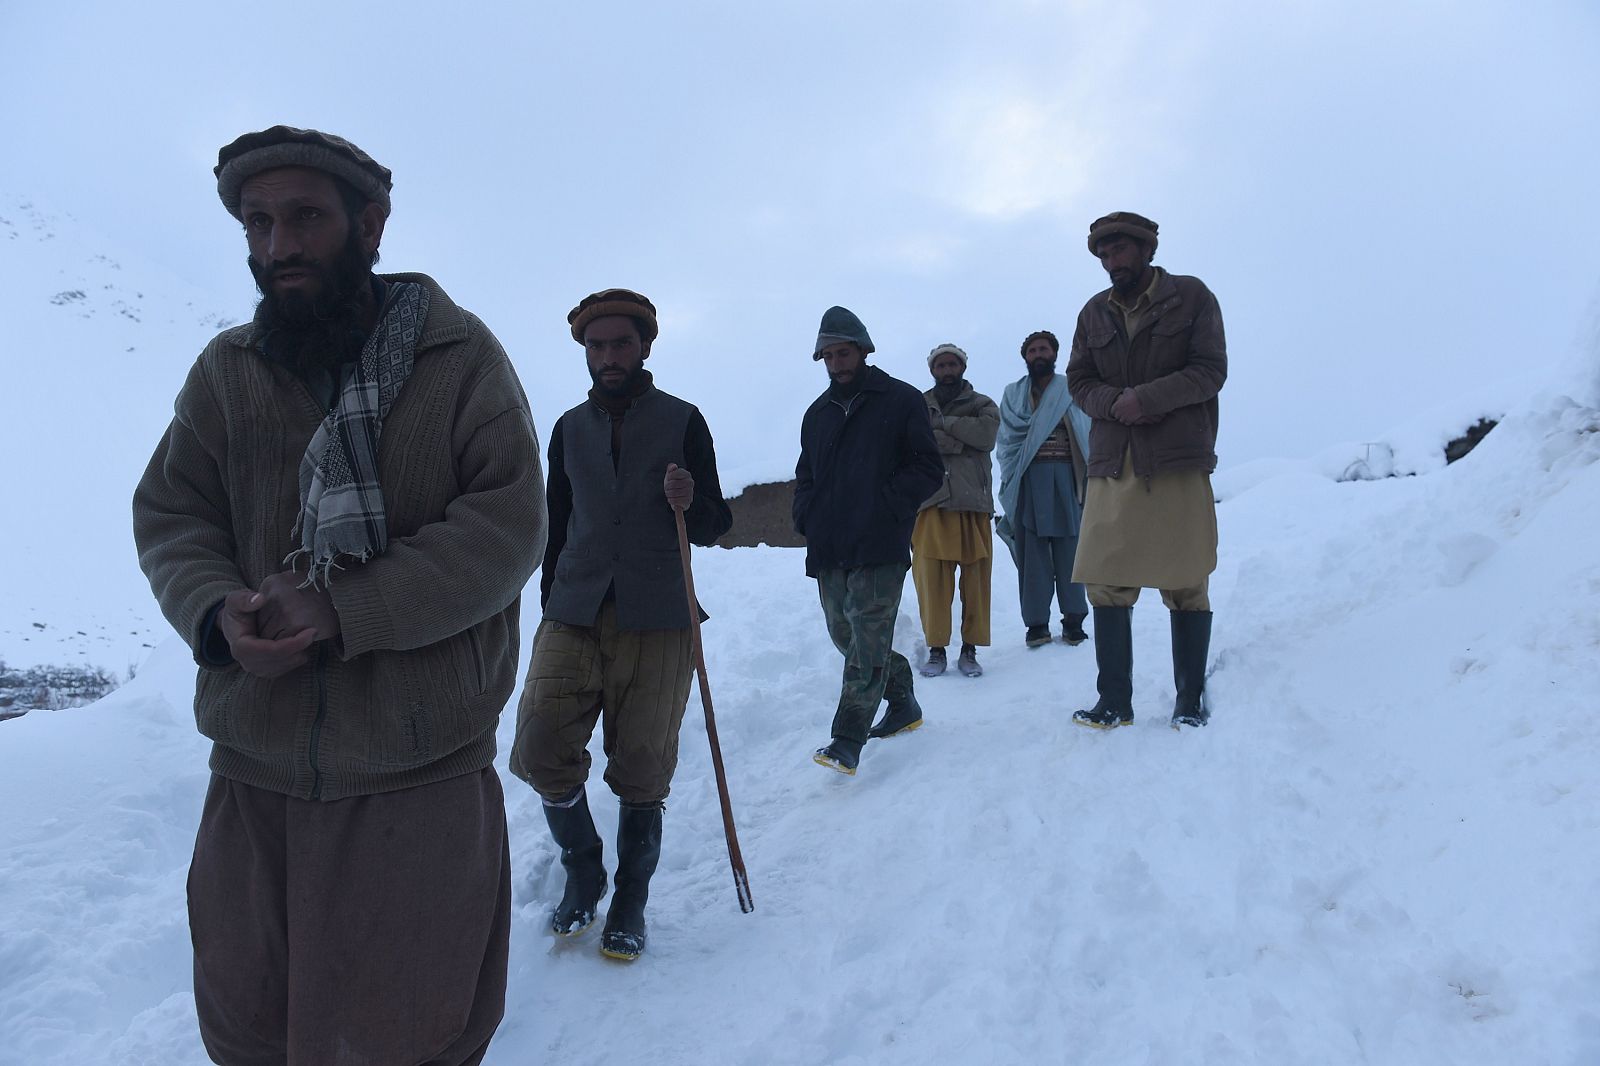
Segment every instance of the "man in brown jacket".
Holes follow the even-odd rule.
[[[932,349],[927,360],[936,386],[924,393],[934,434],[945,468],[944,483],[922,506],[912,533],[912,570],[929,657],[919,671],[927,678],[943,674],[948,666],[946,649],[951,633],[951,604],[957,587],[956,570],[960,570],[962,644],[957,665],[964,677],[982,676],[975,649],[990,645],[990,602],[992,559],[992,459],[1000,419],[998,407],[991,398],[976,392],[964,376],[969,358],[960,347],[946,342]]]
[[[1132,212],[1115,212],[1092,223],[1087,246],[1107,271],[1113,286],[1090,299],[1078,316],[1067,373],[1072,398],[1091,418],[1087,492],[1073,580],[1085,583],[1094,615],[1099,699],[1093,707],[1073,714],[1078,723],[1104,730],[1132,723],[1131,610],[1142,587],[1158,588],[1170,613],[1176,699],[1172,727],[1205,725],[1210,717],[1203,693],[1212,617],[1208,594],[1209,576],[1216,566],[1217,526],[1209,474],[1216,468],[1217,395],[1227,377],[1225,339],[1218,301],[1198,278],[1170,274],[1151,263],[1158,243],[1158,224]]]
[[[280,126],[241,137],[221,150],[215,174],[224,207],[243,224],[261,300],[252,322],[220,333],[196,361],[132,502],[139,561],[166,616],[191,647],[199,669],[195,709],[199,730],[215,742],[188,887],[196,1004],[204,1046],[217,1063],[478,1064],[503,1013],[510,911],[509,868],[502,792],[492,765],[498,717],[516,682],[519,596],[545,543],[544,501],[534,428],[518,377],[493,334],[425,275],[372,273],[390,204],[390,172],[348,141],[316,131]]]

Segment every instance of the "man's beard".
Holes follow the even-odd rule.
[[[943,375],[936,378],[936,384],[946,388],[951,388],[959,386],[963,381],[963,374],[959,372]]]
[[[1119,275],[1114,275],[1110,278],[1113,292],[1126,303],[1127,298],[1137,296],[1138,283],[1143,276],[1143,270],[1129,270],[1127,271],[1119,271]]]
[[[368,334],[366,295],[371,282],[372,258],[363,251],[354,225],[345,244],[330,263],[312,261],[299,254],[263,267],[251,257],[247,261],[261,297],[254,321],[272,336],[273,353],[300,373],[318,366],[335,375],[342,364],[358,359]],[[313,292],[275,291],[270,280],[275,273],[292,268],[308,272],[320,282]]]
[[[616,385],[610,385],[603,382],[601,375],[605,370],[618,368],[605,366],[598,369],[590,369],[591,378],[595,389],[602,395],[615,399],[620,399],[635,395],[640,388],[645,373],[643,363],[629,371]]]
[[[1035,380],[1041,380],[1052,376],[1055,372],[1057,357],[1053,355],[1047,359],[1043,358],[1030,359],[1027,364],[1029,376]]]

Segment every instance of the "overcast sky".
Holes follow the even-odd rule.
[[[214,197],[215,150],[240,133],[284,121],[346,135],[395,171],[394,211],[382,249],[385,269],[426,271],[486,320],[514,354],[543,432],[588,384],[564,315],[586,292],[617,284],[642,290],[659,305],[664,329],[651,361],[659,383],[705,409],[732,480],[792,463],[800,411],[826,380],[809,355],[821,311],[840,302],[864,318],[887,370],[926,386],[925,352],[948,339],[972,354],[971,380],[993,394],[1022,372],[1017,344],[1032,329],[1053,328],[1067,343],[1078,308],[1106,282],[1083,244],[1089,220],[1112,209],[1138,210],[1161,223],[1160,265],[1203,278],[1219,296],[1228,330],[1231,375],[1222,397],[1222,464],[1369,438],[1486,377],[1535,382],[1594,343],[1600,272],[1596,121],[1600,95],[1600,9],[1594,3],[1326,2],[1111,4],[1080,2],[460,5],[202,4],[87,5],[0,0],[0,91],[9,127],[0,190],[32,196],[171,269],[242,317],[253,299],[241,232]]]

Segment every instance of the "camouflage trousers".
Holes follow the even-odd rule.
[[[864,744],[880,703],[886,698],[893,702],[911,697],[912,676],[908,660],[892,648],[894,628],[908,566],[899,562],[881,565],[819,571],[817,578],[819,595],[831,640],[845,658],[841,692],[831,731],[832,735]]]

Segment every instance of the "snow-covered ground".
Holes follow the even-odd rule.
[[[1067,715],[1093,695],[1093,646],[1023,649],[1010,561],[995,566],[995,635],[984,678],[919,681],[926,728],[867,747],[858,778],[831,775],[808,758],[826,736],[840,669],[797,550],[698,551],[713,695],[757,911],[737,911],[697,702],[692,699],[651,907],[650,950],[631,967],[602,960],[593,939],[557,943],[541,931],[561,878],[535,797],[507,774],[516,899],[508,1013],[487,1062],[697,1064],[1594,1064],[1600,1056],[1600,560],[1600,410],[1549,395],[1515,411],[1464,462],[1405,478],[1338,484],[1312,461],[1218,478],[1223,565],[1214,579],[1213,726],[1179,735],[1165,727],[1170,688],[1165,613],[1152,593],[1135,613],[1137,725],[1105,735],[1071,727]],[[183,876],[206,777],[206,746],[189,719],[192,672],[183,647],[167,639],[128,686],[92,707],[0,723],[0,1064],[175,1066],[203,1062],[189,994]],[[914,655],[918,630],[909,582],[899,643]],[[603,828],[616,809],[599,784],[592,796]]]

